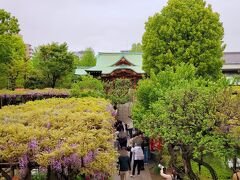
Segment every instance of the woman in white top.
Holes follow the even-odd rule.
[[[142,149],[140,145],[138,143],[136,146],[131,148],[131,152],[133,153],[133,161],[134,159],[132,173],[131,177],[133,177],[135,174],[135,172],[136,166],[138,171],[137,174],[140,175],[140,173],[142,162],[144,158],[143,150]]]

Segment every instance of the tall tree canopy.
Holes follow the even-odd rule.
[[[205,154],[212,153],[220,157],[226,157],[231,152],[229,135],[221,130],[225,122],[221,114],[223,113],[222,104],[219,100],[223,93],[224,89],[228,84],[226,80],[222,79],[216,82],[212,82],[201,78],[196,78],[196,68],[192,65],[181,64],[181,66],[176,66],[176,70],[168,67],[165,71],[161,71],[158,75],[152,75],[150,79],[147,79],[140,82],[137,92],[137,102],[133,109],[134,122],[135,126],[151,137],[161,137],[163,140],[166,146],[170,147],[170,153],[173,158],[175,157],[172,150],[174,146],[178,146],[181,150],[185,172],[191,179],[198,179],[192,170],[191,165],[191,161],[200,159],[200,154]],[[216,174],[210,165],[205,166],[209,169],[215,180]],[[177,159],[172,159],[172,165],[176,166],[176,160]]]
[[[74,61],[75,55],[74,57],[73,53],[68,52],[68,48],[66,43],[61,44],[53,43],[52,44],[44,45],[40,46],[35,53],[33,59],[34,62],[36,67],[41,70],[42,74],[46,80],[49,86],[53,88],[55,87],[57,81],[62,77],[66,75],[73,70],[74,66]]]
[[[9,35],[7,35],[3,34],[5,35],[0,35],[0,63],[4,63],[6,64],[11,63],[11,61],[15,60],[24,59],[25,55],[25,45],[22,39],[19,35],[15,34]]]
[[[10,14],[11,13],[5,11],[4,9],[0,9],[0,35],[5,34],[18,34],[20,30],[17,18],[16,18]]]
[[[143,68],[149,74],[152,68],[156,72],[158,72],[165,69],[167,65],[174,66],[182,62],[193,64],[197,69],[197,75],[208,77],[215,79],[221,75],[222,59],[224,47],[223,42],[224,30],[222,24],[219,19],[219,14],[212,11],[211,5],[206,5],[205,0],[169,0],[168,5],[164,7],[160,13],[156,13],[152,18],[151,16],[145,26],[146,31],[143,36],[142,40],[143,56]]]
[[[141,43],[136,43],[132,44],[131,52],[142,52],[142,47]]]
[[[83,55],[80,60],[79,65],[82,66],[95,66],[96,64],[96,60],[94,52],[95,51],[91,48],[87,48],[83,54]]]
[[[24,65],[25,51],[25,45],[21,37],[18,33],[20,31],[18,21],[15,17],[11,16],[11,14],[7,12],[2,9],[0,9],[0,79],[1,83],[0,88],[8,88],[15,89],[17,80],[21,75],[23,73],[22,70]]]

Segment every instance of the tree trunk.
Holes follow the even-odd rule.
[[[171,157],[168,163],[169,166],[171,167],[175,167],[176,165],[177,157],[175,152],[174,151],[174,145],[173,144],[169,144],[168,147],[168,151]]]
[[[199,180],[199,177],[193,172],[191,164],[192,152],[189,146],[183,145],[181,147],[182,151],[182,155],[184,166],[185,174],[187,174],[190,179],[193,180]]]
[[[10,88],[13,92],[16,88],[16,78],[12,77],[11,76],[9,82],[10,80]]]
[[[61,174],[56,172],[56,171],[50,169],[52,168],[48,167],[47,176],[47,180],[68,180],[68,178],[61,173]]]
[[[31,171],[28,167],[26,171],[28,172],[26,172],[26,176],[25,176],[24,180],[32,180]]]
[[[237,166],[236,167],[237,161],[237,159],[236,154],[233,158],[233,169],[236,170]]]
[[[201,160],[200,158],[201,163],[198,163],[199,169],[200,174],[201,172],[201,167],[203,160],[203,155],[201,151]]]
[[[57,79],[57,78],[58,77],[54,76],[52,78],[52,86],[50,87],[55,88],[56,83]]]
[[[208,169],[211,174],[212,178],[212,180],[218,180],[218,179],[217,175],[215,171],[209,164],[198,159],[195,158],[192,160],[204,166]]]

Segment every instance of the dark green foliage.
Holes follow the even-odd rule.
[[[87,48],[84,53],[80,60],[81,61],[77,64],[80,66],[85,66],[89,67],[97,65],[96,64],[96,60],[93,49],[91,48]]]
[[[72,87],[70,92],[71,96],[78,97],[105,97],[104,87],[102,81],[97,79],[90,76],[82,76],[80,81],[76,83],[72,84]]]
[[[24,83],[24,88],[29,89],[42,89],[46,87],[48,87],[48,85],[43,76],[42,72],[40,70],[36,69],[32,69],[26,78],[26,79]]]
[[[40,83],[43,78],[47,85],[47,87],[52,87],[53,89],[56,85],[57,81],[64,77],[68,74],[74,71],[74,62],[75,57],[72,53],[68,52],[68,48],[66,43],[61,44],[53,43],[52,44],[44,45],[40,46],[36,51],[33,58],[34,68],[41,71],[42,77],[40,77]]]
[[[119,104],[123,104],[129,102],[131,98],[130,96],[130,92],[129,91],[131,87],[131,81],[128,79],[115,79],[115,81],[105,83],[105,87],[107,91],[107,98],[111,100],[112,104],[116,104],[115,105]]]
[[[152,18],[151,16],[145,26],[146,31],[143,36],[142,40],[143,58],[143,68],[149,75],[152,69],[156,73],[162,70],[165,70],[168,65],[173,66],[179,65],[181,62],[193,64],[197,69],[196,75],[206,77],[212,79],[218,79],[221,75],[221,68],[223,63],[222,59],[224,47],[223,42],[224,31],[222,24],[219,19],[219,14],[213,12],[211,6],[206,6],[206,3],[202,0],[169,0],[168,5],[162,9],[161,13],[156,13]]]

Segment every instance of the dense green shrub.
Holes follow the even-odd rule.
[[[103,83],[99,80],[90,76],[82,76],[81,80],[78,82],[73,84],[70,92],[71,96],[76,97],[105,97],[104,87]]]
[[[107,98],[111,100],[112,104],[123,104],[129,102],[131,99],[131,94],[130,90],[131,86],[131,81],[128,79],[115,79],[114,83],[113,81],[105,83],[105,87],[107,91]]]

